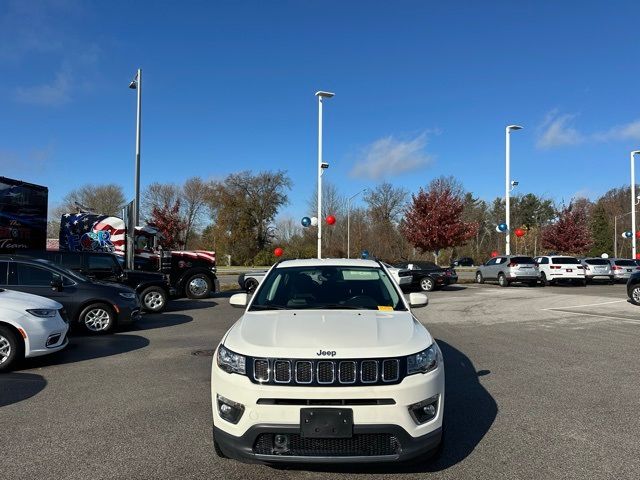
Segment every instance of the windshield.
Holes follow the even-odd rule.
[[[535,262],[533,258],[524,256],[517,256],[515,257],[511,257],[510,260],[511,262],[519,264],[534,264]]]
[[[609,261],[605,259],[588,259],[584,261],[589,265],[609,265]]]
[[[380,268],[341,266],[310,266],[308,267],[282,267],[273,269],[263,282],[251,303],[250,311],[285,309],[347,309],[393,311],[391,310],[406,310],[401,298],[387,274]]]

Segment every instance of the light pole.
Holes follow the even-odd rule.
[[[322,211],[321,207],[322,195],[322,173],[329,166],[328,163],[323,162],[322,147],[323,108],[323,99],[332,97],[336,94],[329,92],[319,91],[314,94],[318,97],[318,168],[317,173],[318,177],[317,210],[318,225],[317,242],[317,258],[322,259]]]
[[[631,212],[632,232],[632,259],[636,259],[636,207],[635,178],[635,166],[634,157],[636,154],[640,154],[640,150],[635,150],[630,153],[631,182],[631,203],[632,208]]]
[[[362,189],[362,190],[351,196],[348,200],[348,205],[347,226],[347,258],[350,258],[350,219],[351,201],[357,196],[366,190],[367,189]]]
[[[137,104],[136,127],[136,148],[135,171],[135,194],[134,213],[135,225],[139,226],[140,194],[140,149],[141,127],[141,106],[142,84],[142,76],[141,69],[138,69],[136,75],[129,85],[129,88],[137,90]]]
[[[516,125],[508,125],[505,130],[505,158],[506,162],[505,177],[505,222],[507,226],[506,239],[505,254],[509,256],[511,252],[510,247],[510,237],[511,233],[510,218],[510,193],[513,187],[517,186],[517,182],[512,182],[510,178],[510,131],[523,129],[523,127]]]
[[[617,220],[628,215],[632,215],[632,211],[626,213],[615,216],[614,217],[614,258],[617,258]],[[636,198],[635,205],[637,206],[640,202],[640,196],[639,194]]]

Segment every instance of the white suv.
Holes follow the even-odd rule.
[[[560,281],[566,281],[586,286],[586,280],[584,267],[577,258],[568,256],[541,256],[535,258],[540,272],[541,282],[543,286],[552,285]]]
[[[68,343],[67,336],[69,325],[62,315],[62,305],[52,300],[43,297],[25,293],[0,289],[0,371],[7,370],[18,361],[24,358],[44,355],[58,351],[65,347]]]
[[[428,300],[423,293],[411,293],[408,302],[383,265],[373,260],[315,259],[283,261],[273,266],[252,297],[244,293],[231,296],[230,304],[247,308],[243,315],[226,333],[216,351],[212,366],[211,385],[215,449],[219,456],[260,463],[341,463],[395,461],[438,453],[442,440],[444,397],[444,367],[441,351],[431,335],[412,314],[410,308],[425,306]]]

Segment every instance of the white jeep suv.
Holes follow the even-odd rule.
[[[374,260],[314,259],[282,261],[273,266],[252,297],[242,292],[231,297],[231,305],[247,307],[243,315],[226,333],[216,351],[212,367],[211,385],[215,448],[217,455],[257,463],[340,463],[396,461],[427,457],[439,451],[442,440],[444,397],[444,367],[441,351],[431,335],[411,313],[410,307],[426,306],[428,300],[423,293],[411,293],[408,302],[383,265]]]

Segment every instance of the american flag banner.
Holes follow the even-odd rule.
[[[125,245],[125,226],[123,220],[117,217],[88,213],[81,213],[77,214],[64,214],[61,219],[59,243],[59,249],[63,251],[90,251],[114,253],[123,253]]]

